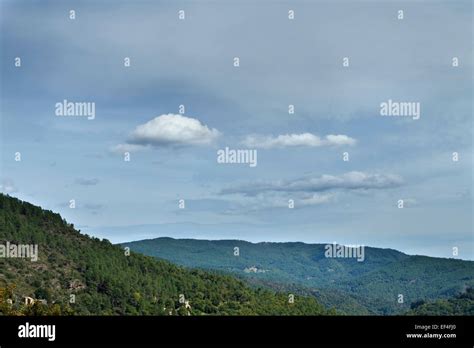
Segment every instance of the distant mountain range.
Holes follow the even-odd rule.
[[[472,289],[474,282],[474,262],[421,256],[410,256],[391,249],[365,248],[363,260],[355,258],[328,258],[326,254],[325,245],[297,243],[252,243],[234,240],[215,241],[162,238],[114,245],[107,241],[82,234],[58,214],[0,193],[0,315],[320,315],[351,314],[474,315],[474,302]]]
[[[158,238],[121,244],[133,251],[169,261],[186,267],[217,271],[238,276],[253,285],[281,291],[291,291],[301,294],[314,296],[327,307],[335,308],[339,313],[350,314],[400,314],[411,310],[422,303],[439,300],[457,299],[474,285],[474,262],[455,259],[448,259],[423,256],[410,256],[395,250],[365,247],[364,262],[358,262],[356,258],[330,258],[325,256],[326,244],[284,243],[253,243],[237,240],[206,240]],[[458,315],[470,311],[464,307],[458,310]],[[467,305],[474,303],[471,298]]]

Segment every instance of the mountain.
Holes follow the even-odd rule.
[[[235,277],[202,270],[189,270],[166,261],[135,253],[128,254],[122,247],[113,245],[108,241],[90,237],[81,233],[55,213],[2,194],[0,198],[0,315],[167,315],[325,315],[334,313],[327,310],[313,298],[300,296],[291,297],[288,293],[277,293],[273,291],[250,287]],[[34,304],[24,304],[25,300],[34,301]],[[36,245],[38,260],[34,257]],[[21,253],[28,258],[16,257]]]
[[[185,239],[158,238],[121,244],[137,252],[163,259],[188,267],[219,271],[236,275],[253,284],[283,291],[293,291],[301,294],[314,296],[327,307],[333,307],[345,314],[399,314],[409,310],[412,303],[422,299],[426,301],[449,298],[457,295],[474,285],[474,262],[455,259],[447,259],[422,256],[410,256],[395,250],[365,247],[363,262],[359,262],[354,258],[325,258],[325,244],[287,243],[252,243],[236,240],[220,240],[216,241]],[[238,257],[234,254],[238,249]]]

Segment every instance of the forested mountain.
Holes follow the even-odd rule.
[[[272,291],[248,287],[245,283],[232,276],[201,270],[189,270],[171,263],[132,252],[129,257],[122,247],[113,245],[108,241],[90,237],[82,234],[55,213],[2,194],[0,198],[0,242],[4,252],[7,245],[38,244],[38,261],[28,258],[0,257],[0,314],[13,315],[27,314],[40,315],[58,314],[103,315],[311,315],[331,314],[313,298],[298,296],[293,297],[286,293],[278,294]],[[24,305],[26,296],[37,302],[33,305]]]
[[[253,284],[283,291],[290,291],[314,296],[327,307],[333,307],[344,314],[400,314],[410,310],[411,304],[421,300],[428,301],[455,297],[474,285],[474,262],[468,261],[420,256],[410,256],[395,250],[365,247],[364,262],[359,262],[354,258],[325,258],[323,244],[286,243],[252,243],[236,240],[221,240],[217,241],[182,239],[159,238],[122,244],[130,247],[134,251],[164,259],[184,266],[217,270],[238,275]],[[234,252],[238,247],[238,257]]]

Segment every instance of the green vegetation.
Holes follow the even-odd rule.
[[[324,258],[324,246],[299,243],[262,243],[254,244],[242,241],[221,241],[177,240],[166,238],[127,243],[133,252],[127,256],[122,246],[114,246],[110,242],[81,234],[57,214],[4,195],[0,195],[0,244],[37,244],[39,248],[39,260],[35,262],[24,258],[0,258],[0,314],[7,315],[299,315],[364,314],[449,315],[474,315],[474,302],[472,288],[474,284],[474,262],[407,255],[391,249],[365,248],[365,262],[358,262],[354,259]],[[289,293],[296,294],[295,303],[288,303]],[[404,294],[404,304],[397,303],[397,294]],[[37,301],[33,304],[24,304],[26,296]],[[234,255],[235,247],[239,247],[239,256]]]
[[[427,301],[450,298],[462,292],[465,288],[474,286],[474,262],[459,260],[407,255],[392,249],[365,248],[365,260],[358,263],[356,259],[338,258],[325,258],[323,244],[286,243],[252,243],[235,240],[212,241],[185,239],[159,238],[122,244],[130,247],[134,251],[166,260],[188,267],[216,270],[236,275],[254,285],[281,291],[292,292],[307,296],[315,296],[317,300],[328,308],[336,308],[340,314],[375,314],[380,315],[401,314],[410,309],[410,303],[420,299]],[[403,294],[404,300],[402,304],[398,302],[398,294]],[[239,247],[239,256],[234,256],[234,247]],[[249,272],[251,266],[256,268]]]
[[[426,316],[447,315],[474,315],[474,289],[468,288],[465,293],[460,294],[453,298],[447,299],[443,299],[432,302],[425,303],[424,301],[417,301],[411,304],[411,310],[407,312],[407,315],[422,315]]]
[[[260,288],[251,288],[235,277],[197,269],[189,270],[162,260],[134,253],[127,256],[122,247],[112,245],[108,240],[101,240],[81,234],[57,214],[5,195],[0,195],[0,243],[39,244],[39,260],[35,262],[22,258],[0,258],[0,314],[9,315],[224,315],[325,315],[335,313],[327,310],[313,298],[296,296],[294,303],[289,303],[288,295]],[[26,296],[46,300],[46,304],[25,305],[22,300]],[[71,295],[75,296],[73,304]]]

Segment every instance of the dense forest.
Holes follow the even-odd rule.
[[[326,258],[324,254],[324,244],[287,243],[253,243],[237,240],[206,240],[157,238],[122,244],[130,247],[134,251],[170,261],[180,265],[208,270],[217,270],[238,276],[254,286],[259,286],[278,291],[291,292],[306,296],[312,296],[328,308],[336,308],[339,314],[363,315],[367,314],[382,315],[402,314],[412,309],[412,304],[421,301],[450,300],[474,286],[474,262],[457,259],[449,259],[405,254],[396,250],[365,247],[365,258],[362,263],[353,258]],[[235,247],[239,247],[239,256],[235,257],[233,253]],[[403,295],[403,300],[399,302],[399,295]]]
[[[335,314],[333,310],[328,311],[313,297],[295,296],[257,287],[250,287],[235,277],[210,271],[186,269],[166,261],[124,250],[122,246],[116,246],[107,241],[83,235],[58,214],[2,194],[0,198],[0,244],[38,244],[39,258],[36,262],[26,258],[0,258],[0,314],[7,315],[324,315]],[[27,296],[33,300],[33,304],[25,304]]]
[[[474,315],[474,289],[468,288],[466,291],[452,298],[446,299],[442,299],[430,302],[426,302],[422,300],[412,303],[411,310],[406,314],[411,315],[429,315],[427,316],[436,315]]]

